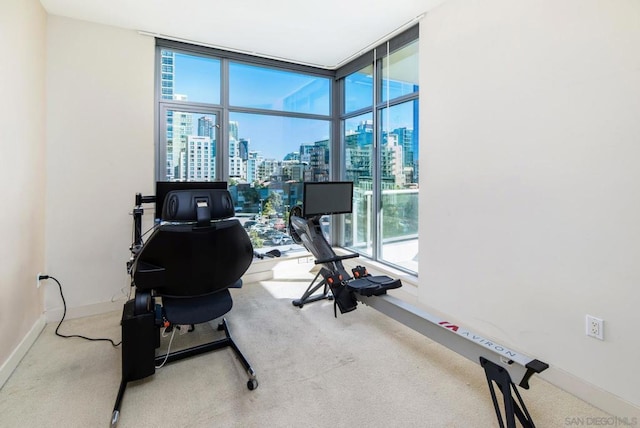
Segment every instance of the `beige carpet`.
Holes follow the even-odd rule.
[[[129,384],[121,407],[120,427],[498,427],[484,373],[480,367],[362,304],[356,311],[334,318],[332,303],[325,301],[309,304],[300,309],[293,306],[290,301],[301,296],[313,275],[308,272],[312,265],[289,261],[278,266],[275,280],[246,284],[241,290],[233,290],[234,308],[227,316],[232,335],[257,373],[259,387],[252,392],[246,388],[246,373],[229,348],[166,365],[149,378]],[[58,338],[54,335],[55,325],[49,324],[0,392],[0,427],[108,427],[120,379],[120,350],[107,343]],[[588,418],[609,416],[534,376],[531,389],[520,391],[537,427],[564,427],[568,418]],[[120,339],[120,312],[115,312],[81,319],[65,321],[61,329],[63,333]],[[174,346],[219,333],[206,324],[193,333],[175,337]]]

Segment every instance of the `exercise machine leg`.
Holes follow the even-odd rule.
[[[505,418],[506,420],[506,428],[516,428],[515,418],[517,417],[523,428],[536,428],[516,387],[511,380],[509,374],[505,369],[480,356],[480,365],[484,368],[492,399],[498,420],[500,428],[505,428]],[[504,418],[501,412],[494,387],[494,383],[503,394]],[[515,393],[515,398],[511,393]]]
[[[316,284],[316,281],[320,275],[322,271],[319,271],[311,282],[301,298],[293,301],[292,304],[295,306],[302,308],[304,304],[313,302],[324,299],[329,299],[329,300],[333,297],[329,292],[328,285],[325,279]],[[323,287],[323,290],[321,294],[313,294],[321,287]]]

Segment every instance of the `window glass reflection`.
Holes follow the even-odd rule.
[[[345,106],[344,105],[345,113],[349,113],[360,109],[373,106],[373,66],[369,65],[355,73],[351,74],[344,78]]]
[[[372,198],[373,176],[373,161],[374,157],[373,148],[373,115],[368,113],[343,121],[343,136],[345,149],[344,153],[345,157],[344,163],[346,180],[354,182],[354,198],[353,213],[345,216],[345,245],[355,249],[359,252],[368,255],[372,255],[372,246],[374,218],[373,202]]]
[[[381,99],[385,101],[416,92],[418,92],[419,88],[418,40],[408,45],[391,53],[389,56],[382,59],[382,75],[383,73]]]
[[[161,53],[161,99],[216,104],[220,104],[220,60],[212,58],[186,54],[163,49]]]
[[[265,109],[309,114],[330,115],[330,79],[286,71],[232,62],[229,67],[229,86],[230,102],[231,106]]]
[[[381,259],[416,272],[418,271],[418,234],[419,160],[418,127],[418,100],[414,100],[380,110],[381,138],[380,151],[381,204],[380,218],[382,231]]]

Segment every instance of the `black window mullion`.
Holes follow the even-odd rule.
[[[332,120],[332,116],[303,113],[265,109],[254,108],[250,107],[243,107],[231,106],[227,108],[230,112],[254,114],[270,116],[288,117],[295,118],[312,119],[329,121]]]
[[[377,110],[378,109],[395,106],[412,100],[419,99],[419,92],[415,92],[403,95],[399,97],[389,100],[383,102],[379,102],[376,106]]]

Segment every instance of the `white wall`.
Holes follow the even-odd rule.
[[[421,208],[420,301],[503,343],[551,364],[553,370],[567,373],[640,407],[640,392],[634,383],[635,364],[640,358],[640,346],[634,331],[638,325],[640,232],[640,169],[636,167],[640,129],[640,3],[632,0],[542,0],[534,2],[450,0],[421,21]],[[0,250],[0,321],[13,327],[0,332],[0,362],[5,359],[41,315],[41,297],[32,285],[35,273],[42,270],[61,279],[71,314],[75,309],[108,302],[129,284],[124,268],[131,236],[131,209],[135,192],[153,193],[154,154],[153,39],[128,31],[49,15],[44,46],[46,16],[36,0],[12,0],[0,3],[0,45],[15,66],[0,68],[0,145],[4,206]],[[584,336],[584,316],[586,312],[606,319],[604,343]],[[58,314],[61,306],[56,288],[47,285],[46,310]],[[42,209],[46,205],[46,243]],[[44,153],[46,122],[46,165]]]
[[[0,327],[0,366],[4,367],[22,340],[37,323],[42,313],[42,289],[36,289],[36,274],[44,268],[45,146],[45,110],[43,101],[45,94],[45,45],[46,13],[37,0],[3,0],[0,4],[0,51],[3,55],[0,70],[0,208],[2,212],[0,224]],[[8,367],[5,375],[0,372],[0,387],[13,368]],[[21,355],[11,365],[16,366]]]
[[[120,289],[129,287],[125,268],[131,237],[132,211],[135,193],[153,194],[154,184],[154,40],[132,31],[49,15],[47,33],[47,193],[46,236],[47,272],[62,282],[70,315],[74,316],[74,308],[108,302],[114,297],[122,297]],[[48,288],[45,302],[48,313],[61,314],[62,303],[55,285]],[[123,306],[121,301],[114,308]],[[76,310],[75,315],[84,314]]]
[[[447,314],[455,320],[506,345],[549,363],[556,374],[565,373],[640,408],[640,389],[637,385],[637,364],[640,359],[640,343],[637,332],[640,322],[640,109],[640,2],[629,0],[549,0],[527,1],[497,0],[474,1],[450,0],[422,19],[420,39],[421,144],[420,301]],[[585,314],[605,319],[605,342],[585,336]]]

